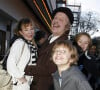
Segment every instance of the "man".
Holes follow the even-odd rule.
[[[73,14],[71,10],[69,8],[63,7],[59,7],[61,8],[58,8],[54,10],[52,16],[53,14],[53,19],[51,23],[51,29],[52,33],[42,46],[39,51],[38,59],[37,62],[37,66],[35,67],[27,67],[26,70],[26,74],[29,75],[27,74],[31,75],[31,73],[34,77],[33,82],[34,80],[34,84],[32,84],[32,89],[35,90],[53,90],[53,81],[52,76],[51,74],[55,72],[57,69],[56,65],[52,62],[53,61],[49,59],[51,59],[51,54],[52,48],[54,45],[56,41],[62,40],[66,40],[68,39],[68,35],[70,30],[70,27],[74,20]]]

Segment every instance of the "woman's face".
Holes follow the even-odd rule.
[[[67,16],[63,13],[62,12],[58,12],[55,16],[53,20],[52,21],[51,26],[51,30],[53,35],[58,36],[62,35],[67,29],[66,30],[66,25],[69,24],[69,20]]]
[[[86,35],[81,35],[83,36],[80,36],[77,42],[77,44],[81,47],[83,51],[86,51],[88,49],[90,40]]]
[[[28,25],[22,25],[21,29],[22,27],[22,30],[18,32],[20,32],[20,33],[24,38],[25,39],[29,41],[31,41],[33,39],[34,35],[34,29],[32,25],[30,24],[26,24]]]

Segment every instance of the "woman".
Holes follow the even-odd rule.
[[[84,54],[87,55],[88,58],[90,58],[87,54],[88,51],[90,46],[91,46],[92,42],[91,38],[89,34],[85,32],[82,32],[78,34],[75,36],[75,41],[74,45],[75,45],[78,51],[79,57],[78,66],[79,64],[79,66],[83,65],[84,60],[80,57],[84,56]],[[82,67],[80,67],[80,68],[81,68]]]
[[[17,36],[16,40],[13,42],[11,46],[9,55],[7,61],[7,70],[12,77],[13,85],[13,90],[30,90],[30,85],[32,81],[33,77],[33,76],[24,75],[25,73],[24,71],[26,66],[28,65],[31,66],[36,65],[37,52],[36,45],[33,38],[34,36],[34,25],[32,21],[33,20],[31,20],[27,18],[24,18],[20,20],[18,24],[17,29],[16,28],[15,33]]]
[[[54,82],[55,90],[92,90],[92,89],[89,84],[87,80],[84,76],[83,73],[82,74],[76,64],[78,59],[78,56],[76,48],[68,41],[60,41],[58,42],[57,42],[54,46],[52,50],[52,56],[53,62],[57,65],[58,71],[53,74]]]
[[[77,34],[75,38],[75,40],[76,44],[75,44],[77,48],[79,56],[79,59],[78,63],[79,67],[86,76],[88,79],[91,85],[94,89],[95,90],[95,87],[96,89],[97,85],[95,86],[96,81],[97,83],[96,78],[98,79],[98,76],[100,76],[100,69],[99,71],[100,66],[99,62],[95,59],[97,58],[93,58],[93,56],[92,56],[88,53],[90,48],[91,48],[92,44],[92,42],[91,38],[89,34],[85,32],[84,32]]]

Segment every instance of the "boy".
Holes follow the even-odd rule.
[[[58,43],[57,41],[52,50],[52,56],[53,62],[57,65],[58,71],[57,71],[53,74],[54,84],[55,90],[92,90],[92,89],[87,80],[80,70],[78,68],[76,64],[77,64],[78,56],[76,48],[70,43],[72,42],[66,41],[59,41]]]

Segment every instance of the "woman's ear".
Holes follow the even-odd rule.
[[[22,35],[23,35],[22,31],[19,31],[19,34]]]

